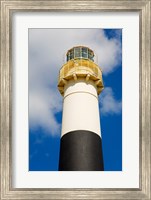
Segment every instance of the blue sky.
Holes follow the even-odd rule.
[[[96,54],[96,61],[101,68],[103,72],[104,89],[99,97],[100,119],[103,148],[104,166],[106,171],[118,171],[122,170],[122,30],[120,29],[43,29],[29,29],[29,171],[57,171],[58,167],[60,142],[62,114],[62,97],[57,88],[58,75],[60,67],[64,64],[66,51],[76,45],[84,45],[90,47]]]

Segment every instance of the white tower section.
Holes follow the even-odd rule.
[[[100,135],[101,132],[100,127],[100,120],[98,103],[98,99],[97,88],[95,84],[92,80],[86,81],[86,79],[84,78],[80,78],[75,81],[76,80],[69,80],[68,84],[65,85],[64,90],[63,110],[62,129],[62,136],[67,133],[72,131],[79,130],[88,130]]]

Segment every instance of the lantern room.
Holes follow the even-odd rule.
[[[81,46],[78,46],[74,47],[69,50],[68,51],[66,55],[67,57],[67,61],[74,59],[81,59],[79,58],[84,59],[89,59],[93,61],[94,61],[94,52],[90,49],[87,47]]]

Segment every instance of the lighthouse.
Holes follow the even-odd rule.
[[[58,88],[60,92],[63,97],[63,107],[62,126],[60,146],[59,169],[61,171],[103,171],[104,169],[103,157],[102,148],[102,142],[99,109],[98,96],[104,88],[103,83],[102,76],[102,72],[99,66],[94,61],[95,57],[94,52],[89,48],[85,46],[75,46],[67,51],[66,58],[66,62],[61,68],[59,73],[58,84]]]

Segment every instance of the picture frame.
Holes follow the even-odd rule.
[[[151,63],[150,59],[151,49],[151,8],[151,0],[126,0],[112,1],[108,0],[104,1],[101,0],[97,1],[65,1],[61,0],[55,1],[38,1],[18,0],[14,1],[8,0],[1,0],[1,74],[1,117],[1,141],[0,145],[1,151],[1,199],[76,199],[146,199],[151,199],[151,174],[150,170],[151,162],[151,148],[150,150],[151,142],[150,138],[151,130],[151,102],[150,93]],[[104,189],[92,188],[91,189],[85,188],[67,188],[63,189],[55,188],[48,188],[38,189],[33,188],[19,189],[12,187],[12,112],[12,46],[12,14],[19,11],[20,12],[54,11],[75,12],[83,12],[88,11],[97,12],[101,11],[106,12],[116,11],[117,12],[139,12],[140,30],[139,53],[140,51],[140,74],[139,99],[140,103],[139,108],[140,112],[139,121],[140,136],[139,140],[140,142],[139,150],[140,162],[139,166],[140,172],[140,186],[138,189],[130,188],[123,189],[117,188],[118,189],[108,188]]]

